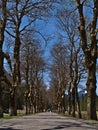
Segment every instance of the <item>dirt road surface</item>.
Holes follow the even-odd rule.
[[[72,118],[68,117],[61,116],[55,113],[49,112],[45,112],[47,113],[41,113],[30,116],[25,116],[11,119],[1,120],[0,121],[0,130],[98,130],[98,129],[97,125],[91,124],[86,122],[82,120]]]

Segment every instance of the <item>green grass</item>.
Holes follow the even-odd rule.
[[[4,112],[4,117],[2,118],[6,119],[10,119],[12,117],[8,114],[5,114]]]
[[[3,118],[0,118],[0,120],[7,119],[17,118],[21,116],[31,116],[35,114],[35,113],[31,114],[27,114],[27,115],[24,113],[18,113],[17,116],[10,116],[10,114],[8,114],[4,113],[3,116]],[[36,114],[37,114],[38,113],[36,113]]]
[[[4,112],[3,117],[4,118],[0,118],[0,120],[7,119],[11,119],[12,118],[9,114],[5,114]]]
[[[21,116],[25,116],[25,114],[19,114],[16,116],[10,116],[10,114],[5,114],[4,112],[3,118],[0,118],[0,120],[4,119],[8,119],[17,118]]]

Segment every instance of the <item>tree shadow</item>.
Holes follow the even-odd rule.
[[[83,128],[85,130],[87,129],[96,130],[96,128],[94,128],[91,126],[86,124],[85,122],[85,124],[83,123],[78,124],[80,123],[72,123],[68,122],[66,123],[64,124],[66,125],[62,124],[52,128],[42,129],[43,130],[60,130],[66,128],[71,128],[69,129],[75,128],[76,129]]]
[[[22,129],[18,129],[10,128],[0,128],[0,130],[20,130]]]

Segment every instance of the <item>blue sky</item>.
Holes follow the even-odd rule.
[[[45,38],[49,40],[47,40],[47,44],[45,47],[45,42],[43,38],[41,37],[40,36],[41,40],[41,41],[44,51],[45,51],[44,56],[44,58],[47,62],[47,64],[51,62],[51,58],[50,51],[53,46],[57,40],[56,35],[56,21],[54,17],[47,19],[47,21],[45,21],[45,22],[41,20],[37,20],[36,25],[35,23],[36,28],[40,31]],[[45,84],[46,84],[48,88],[50,84],[49,83],[50,81],[49,72],[50,71],[46,70],[48,72],[45,72],[44,77]]]

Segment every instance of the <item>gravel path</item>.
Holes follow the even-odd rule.
[[[97,125],[92,125],[82,120],[79,120],[72,118],[61,116],[55,113],[49,112],[45,112],[47,113],[42,113],[36,114],[32,116],[25,116],[11,119],[1,120],[0,121],[0,130],[98,130]]]

